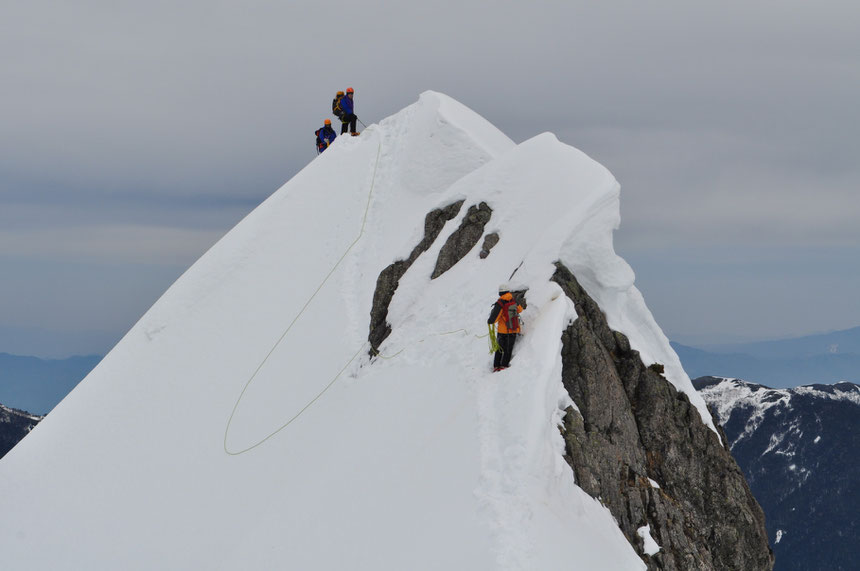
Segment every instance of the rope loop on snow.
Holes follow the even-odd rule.
[[[224,433],[223,446],[225,453],[232,456],[237,456],[256,448],[283,430],[298,418],[320,398],[340,377],[347,368],[364,349],[369,343],[365,342],[323,389],[297,413],[274,431],[256,443],[242,450],[232,451],[228,448],[227,440],[232,422],[236,412],[248,388],[269,359],[287,335],[340,265],[364,234],[379,161],[381,152],[381,140],[380,138],[370,186],[359,232],[357,236],[344,252],[305,303],[251,375],[246,382],[235,403],[227,422]]]

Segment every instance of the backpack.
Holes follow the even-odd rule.
[[[326,146],[325,141],[321,140],[320,135],[322,129],[318,129],[315,131],[316,139],[316,144],[317,152],[320,153],[324,150],[325,150]]]
[[[338,91],[335,97],[332,102],[332,111],[335,116],[339,118],[343,117],[343,111],[340,105],[340,101],[344,96],[344,91]]]
[[[519,318],[519,314],[517,310],[517,304],[515,299],[502,303],[501,308],[502,317],[505,321],[509,331],[513,332],[520,328]]]

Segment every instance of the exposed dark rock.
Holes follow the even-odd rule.
[[[434,270],[430,279],[435,279],[452,267],[471,250],[483,234],[484,228],[491,217],[493,211],[484,201],[477,205],[471,205],[459,228],[453,232],[440,250]]]
[[[486,258],[489,254],[491,249],[498,243],[499,239],[498,233],[492,232],[494,233],[487,234],[484,239],[479,256],[482,259]]]
[[[372,305],[368,339],[372,348],[370,354],[375,355],[380,345],[391,332],[390,326],[386,320],[390,303],[399,284],[399,280],[420,255],[429,248],[438,236],[446,222],[454,218],[462,206],[465,200],[461,200],[445,207],[431,211],[425,217],[425,230],[423,239],[415,246],[407,259],[396,261],[384,269],[378,277]]]
[[[523,307],[525,310],[528,306],[526,298],[527,290],[510,290],[512,295],[517,304]]]
[[[740,469],[716,434],[704,425],[697,409],[658,372],[658,367],[647,367],[622,333],[611,331],[602,312],[566,267],[559,263],[553,277],[576,306],[578,318],[563,334],[562,376],[564,385],[580,412],[568,408],[562,431],[566,444],[566,458],[580,487],[608,507],[623,532],[650,569],[679,570],[771,570],[774,556],[769,549],[762,510],[754,499]],[[652,557],[645,555],[637,529],[647,524],[661,551]],[[658,482],[659,488],[654,487],[648,478]]]

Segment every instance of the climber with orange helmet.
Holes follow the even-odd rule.
[[[316,141],[318,154],[321,153],[328,148],[335,139],[337,135],[331,125],[331,120],[326,117],[323,128],[317,130],[315,133],[317,137]]]
[[[521,326],[519,316],[523,309],[515,300],[507,285],[503,284],[499,288],[499,298],[494,304],[487,322],[490,327],[490,333],[493,334],[493,324],[497,325],[497,348],[494,354],[494,372],[500,371],[509,367],[516,338],[521,331]]]
[[[352,87],[348,87],[344,96],[340,99],[339,103],[340,107],[343,112],[341,116],[342,126],[341,134],[345,134],[349,128],[350,133],[354,135],[358,134],[356,128],[356,123],[358,119],[354,112],[354,91]]]

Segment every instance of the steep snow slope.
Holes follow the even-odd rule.
[[[612,231],[618,223],[618,184],[604,168],[547,133],[517,146],[486,121],[444,95],[428,92],[416,103],[354,138],[342,138],[254,211],[181,277],[86,379],[0,465],[0,495],[6,517],[0,526],[3,560],[36,568],[141,569],[236,568],[355,569],[553,569],[577,565],[586,569],[638,569],[645,568],[606,510],[574,485],[556,425],[567,403],[560,381],[560,332],[575,315],[572,305],[549,280],[555,259],[564,261],[647,362],[664,363],[667,378],[711,419],[633,283],[632,271],[612,250]],[[368,318],[378,273],[397,258],[405,258],[420,239],[426,212],[466,198],[460,213],[402,278],[387,315],[394,332],[381,346],[382,358],[367,359]],[[526,331],[509,371],[490,374],[485,321],[500,281],[529,288]],[[494,209],[487,229],[502,237],[487,259],[479,259],[476,248],[440,278],[429,280],[438,251],[471,205],[482,200]]]

